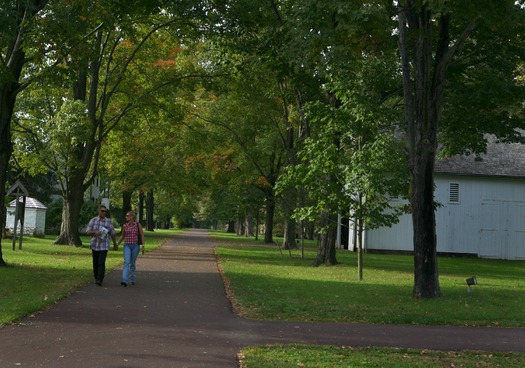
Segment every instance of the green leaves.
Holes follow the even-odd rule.
[[[65,100],[60,109],[50,121],[49,126],[53,128],[50,132],[50,147],[57,152],[62,152],[65,154],[70,151],[72,147],[80,145],[89,139],[92,133],[90,120],[87,115],[87,107],[85,102],[77,100],[73,101]]]

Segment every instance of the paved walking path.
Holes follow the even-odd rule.
[[[117,269],[107,275],[103,287],[91,284],[78,289],[69,297],[45,311],[23,319],[19,324],[0,329],[0,367],[71,367],[80,368],[191,367],[230,368],[238,366],[236,355],[242,347],[259,344],[292,343],[308,343],[353,346],[380,346],[446,350],[525,351],[525,329],[511,328],[472,328],[428,326],[293,323],[244,320],[233,315],[213,254],[213,245],[204,230],[192,230],[156,250],[139,257],[136,286],[125,288],[120,285],[121,271]]]

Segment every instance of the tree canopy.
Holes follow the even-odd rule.
[[[335,264],[335,229],[338,212],[350,213],[356,232],[393,224],[404,210],[412,212],[414,233],[415,297],[440,297],[435,232],[433,166],[437,155],[485,152],[485,133],[495,134],[502,142],[522,142],[524,125],[523,42],[524,8],[516,1],[418,1],[273,0],[177,1],[60,2],[10,0],[2,3],[0,82],[0,195],[5,195],[7,165],[11,155],[27,174],[52,173],[64,199],[61,233],[56,243],[79,245],[79,218],[85,191],[97,176],[105,176],[111,183],[111,191],[129,207],[132,196],[163,193],[156,210],[159,224],[180,223],[237,224],[238,233],[252,234],[263,216],[265,242],[273,242],[274,232],[284,236],[284,246],[293,248],[296,236],[306,232],[295,227],[297,221],[313,224],[319,238],[317,264]],[[395,205],[392,199],[408,199],[408,205]]]

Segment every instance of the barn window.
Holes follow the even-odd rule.
[[[460,196],[459,195],[459,183],[450,183],[449,190],[449,202],[452,203],[459,203]]]

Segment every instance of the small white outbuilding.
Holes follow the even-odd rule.
[[[435,186],[434,198],[439,205],[436,211],[436,220],[437,252],[444,254],[466,254],[484,258],[515,260],[525,260],[525,145],[516,143],[498,143],[493,136],[489,136],[487,152],[479,157],[460,155],[436,161],[434,178]],[[401,216],[398,223],[391,226],[365,231],[363,237],[365,248],[371,251],[396,251],[411,252],[413,248],[413,232],[411,215],[407,214]],[[349,248],[356,247],[353,243],[353,232],[350,228]]]
[[[24,220],[24,235],[41,235],[45,234],[45,223],[47,207],[35,198],[26,197],[26,202]],[[16,199],[9,203],[7,208],[6,227],[10,232],[14,232],[16,205]],[[17,227],[17,233],[20,233],[20,221]]]

